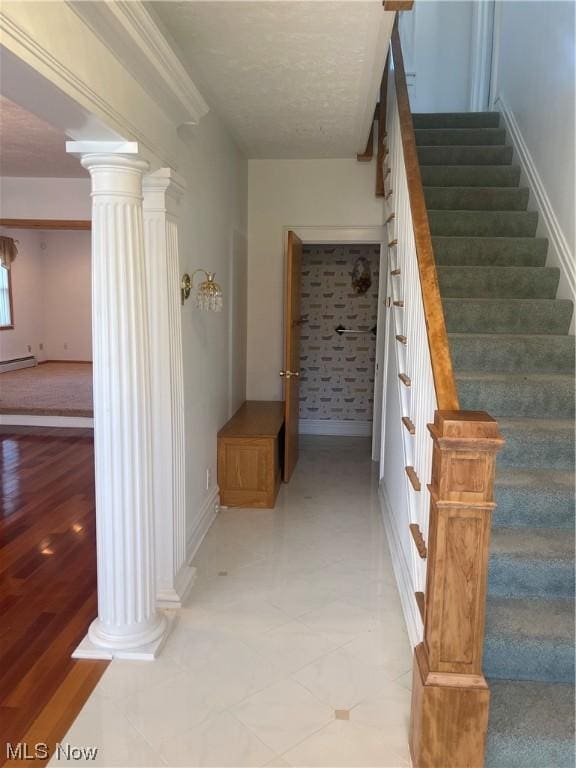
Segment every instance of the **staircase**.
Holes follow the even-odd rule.
[[[575,420],[574,337],[568,334],[573,309],[572,302],[556,298],[560,270],[546,266],[547,241],[536,236],[538,213],[528,210],[529,190],[520,186],[520,169],[512,164],[512,151],[497,113],[467,113],[459,114],[419,114],[412,116],[447,329],[462,410],[485,410],[497,419],[506,443],[497,461],[496,499],[491,546],[483,669],[492,689],[486,765],[501,768],[557,768],[574,765],[574,500]]]

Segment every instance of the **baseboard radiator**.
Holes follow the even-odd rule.
[[[32,355],[16,358],[0,362],[0,373],[31,367],[35,367],[38,363],[36,357]]]

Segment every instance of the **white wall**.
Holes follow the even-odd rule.
[[[473,14],[473,1],[427,0],[415,3],[412,12],[401,14],[400,28],[403,52],[407,73],[414,73],[416,77],[408,77],[411,106],[413,112],[468,111],[470,89],[470,66]]]
[[[0,182],[0,210],[2,218],[91,220],[90,180],[87,178],[29,178],[1,177]]]
[[[44,234],[41,240],[43,266],[44,270],[44,331],[46,358],[52,360],[92,361],[91,300],[91,233],[87,231],[52,231]]]
[[[179,171],[187,181],[187,192],[180,206],[180,256],[181,272],[192,272],[199,267],[214,271],[224,293],[224,308],[222,313],[205,313],[195,309],[193,297],[182,307],[186,433],[187,437],[186,476],[188,521],[187,532],[189,540],[193,535],[200,511],[216,484],[216,434],[245,398],[245,358],[242,347],[246,332],[246,260],[245,249],[247,225],[247,162],[214,113],[210,111],[196,127],[187,129],[183,137],[189,149],[189,156]],[[229,331],[233,325],[239,346],[234,349]],[[210,487],[207,488],[207,469],[210,474]]]
[[[0,332],[0,361],[32,354],[39,360],[91,360],[91,260],[90,231],[43,231],[3,228],[2,233],[17,240],[18,254],[11,267],[14,329]]]
[[[383,201],[375,196],[375,166],[350,159],[335,160],[250,160],[248,176],[248,332],[247,397],[251,399],[274,400],[282,399],[282,385],[278,374],[283,365],[284,232],[288,227],[312,227],[381,226],[383,222]]]
[[[522,2],[508,2],[497,3],[495,93],[496,98],[500,98],[513,115],[567,244],[573,265],[576,246],[575,221],[575,55],[575,5],[571,2],[545,0]]]

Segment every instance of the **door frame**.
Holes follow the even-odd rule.
[[[490,106],[493,75],[495,75],[494,56],[494,44],[496,28],[500,10],[495,0],[485,0],[473,4],[472,11],[472,37],[470,49],[469,106],[470,111],[487,111]]]
[[[377,368],[374,379],[374,402],[372,422],[372,460],[378,462],[380,458],[382,418],[383,384],[383,373],[382,362],[384,357],[385,329],[380,319],[386,317],[382,303],[385,299],[386,284],[385,280],[387,255],[385,245],[386,230],[384,226],[327,226],[305,225],[284,225],[282,236],[283,253],[285,254],[288,232],[293,231],[302,241],[303,245],[324,244],[331,245],[354,244],[371,244],[380,246],[379,304],[375,355]]]

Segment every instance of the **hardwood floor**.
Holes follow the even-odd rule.
[[[90,430],[36,429],[0,426],[0,744],[0,766],[6,759],[6,744],[24,741],[53,743],[63,736],[106,667],[106,662],[74,661],[70,657],[97,612],[93,439]]]

